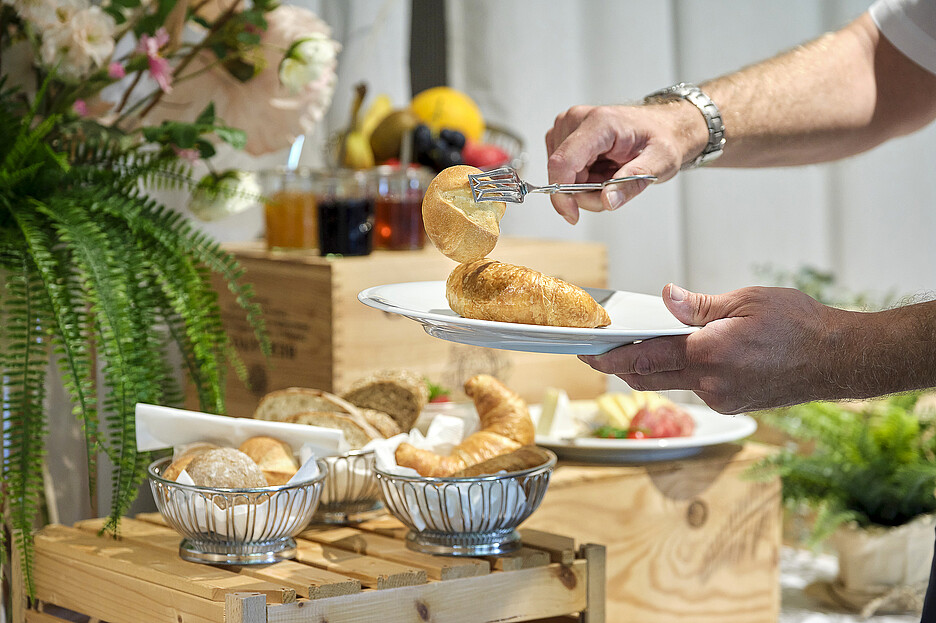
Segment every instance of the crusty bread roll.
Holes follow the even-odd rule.
[[[451,477],[473,477],[496,474],[501,471],[508,472],[515,472],[538,467],[548,462],[551,457],[545,450],[534,445],[527,445],[510,452],[468,467],[452,474]]]
[[[343,432],[345,440],[352,449],[359,449],[372,440],[382,438],[382,435],[365,421],[360,421],[346,414],[330,412],[305,412],[293,415],[287,418],[287,422],[338,429]]]
[[[354,382],[342,395],[345,400],[363,409],[373,409],[387,414],[394,419],[402,432],[409,432],[429,398],[429,389],[424,379],[415,373],[405,370],[382,370]]]
[[[505,202],[474,202],[468,179],[469,174],[481,173],[480,169],[465,165],[457,165],[442,170],[432,181],[425,192],[422,204],[423,221],[427,235],[438,250],[448,257],[460,263],[469,262],[483,258],[495,247],[500,232],[499,223],[506,210]]]
[[[285,484],[295,475],[299,466],[291,447],[288,443],[269,436],[256,436],[245,440],[238,449],[252,459],[260,468],[269,485],[276,486]]]
[[[493,376],[481,374],[470,378],[465,384],[465,393],[473,400],[480,419],[481,429],[467,437],[446,457],[431,451],[418,448],[406,442],[400,444],[394,454],[398,465],[415,469],[420,475],[430,477],[447,477],[468,467],[518,449],[522,446],[532,444],[535,436],[534,426],[524,401]]]
[[[508,264],[488,259],[482,259],[471,263],[458,265],[450,274],[446,283],[446,296],[451,309],[465,318],[549,326],[591,328],[606,326],[611,322],[606,310],[581,288],[526,267]]]
[[[172,462],[161,475],[164,479],[176,481],[179,475],[188,465],[196,455],[207,450],[218,448],[218,445],[208,442],[195,442],[181,447],[177,448]]]
[[[259,466],[248,456],[237,449],[223,447],[208,450],[196,454],[185,468],[195,485],[214,488],[253,488],[269,486]]]

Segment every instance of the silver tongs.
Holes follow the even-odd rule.
[[[536,186],[522,180],[514,168],[504,167],[489,171],[468,175],[469,182],[473,197],[475,202],[492,201],[499,201],[515,203],[522,203],[525,196],[530,193],[566,193],[570,194],[599,191],[608,185],[638,180],[648,180],[655,181],[658,177],[651,175],[635,175],[607,180],[603,182],[587,183],[553,184],[542,186]]]

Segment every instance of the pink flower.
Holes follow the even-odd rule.
[[[180,148],[175,145],[170,146],[176,155],[176,156],[193,164],[199,158],[200,154],[197,149],[184,149]]]
[[[119,79],[124,78],[126,74],[126,70],[120,63],[116,62],[111,62],[108,67],[108,76],[113,79]]]
[[[75,113],[82,117],[86,116],[88,112],[88,108],[86,102],[81,99],[77,99],[73,104],[72,108]]]
[[[256,156],[286,149],[297,135],[310,134],[330,104],[336,80],[337,54],[340,44],[331,40],[329,26],[308,9],[283,4],[266,15],[268,27],[261,37],[262,70],[250,80],[243,82],[234,77],[207,52],[196,58],[188,67],[185,74],[194,74],[198,77],[191,80],[177,80],[172,96],[163,98],[147,120],[157,122],[164,119],[191,120],[210,102],[214,101],[217,117],[226,125],[241,129],[247,134],[246,153]],[[279,79],[279,67],[285,52],[297,41],[314,36],[319,32],[335,47],[335,51],[313,81],[292,92]]]
[[[165,28],[159,28],[153,37],[146,34],[141,35],[136,51],[147,55],[149,66],[149,73],[163,92],[167,93],[171,92],[172,73],[169,61],[159,54],[159,50],[169,42],[169,35]]]

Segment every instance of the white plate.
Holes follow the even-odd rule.
[[[390,284],[368,288],[359,293],[358,298],[362,303],[380,310],[405,316],[421,323],[428,334],[441,339],[466,344],[506,350],[564,354],[601,354],[619,346],[659,336],[688,334],[699,329],[680,323],[666,308],[661,298],[644,294],[593,288],[585,288],[607,311],[612,321],[610,326],[597,329],[557,327],[498,322],[463,318],[451,310],[447,304],[444,281],[431,281]]]
[[[748,415],[722,415],[703,405],[678,405],[690,413],[695,422],[695,430],[692,436],[651,439],[608,439],[574,436],[579,432],[574,420],[591,421],[590,414],[598,410],[595,401],[572,401],[570,411],[562,421],[553,421],[553,436],[536,436],[536,444],[553,450],[560,458],[584,462],[644,462],[679,459],[698,454],[706,447],[717,444],[740,440],[753,434],[757,427],[756,421]],[[530,405],[530,411],[534,420],[538,420],[540,405]]]

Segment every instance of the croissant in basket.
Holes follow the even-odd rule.
[[[463,317],[484,320],[564,327],[592,328],[606,326],[611,322],[606,310],[581,288],[526,267],[504,263],[489,259],[482,259],[466,264],[460,264],[450,274],[446,283],[446,297],[451,309]]]
[[[489,375],[476,375],[465,383],[465,393],[473,400],[481,421],[481,429],[466,438],[447,456],[442,456],[434,452],[417,448],[405,442],[398,446],[395,456],[398,465],[415,469],[420,475],[430,477],[446,477],[474,465],[533,443],[535,434],[534,426],[524,401],[495,378]]]

